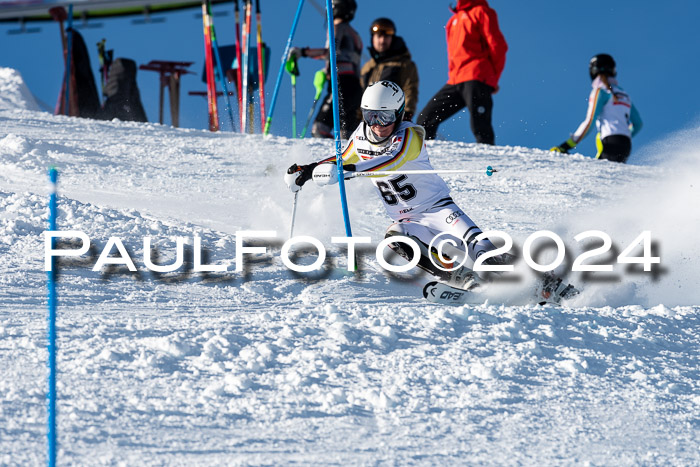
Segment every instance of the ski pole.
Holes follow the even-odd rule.
[[[332,0],[326,0],[326,8],[328,31],[329,53],[333,105],[333,120],[335,147],[341,205],[346,235],[346,237],[352,237],[351,227],[349,218],[344,179],[340,127],[338,82],[336,56],[336,49]],[[348,109],[353,111],[356,109]]]
[[[207,85],[208,110],[209,114],[209,130],[213,132],[219,130],[217,100],[212,51],[211,30],[209,23],[207,8],[207,0],[203,0],[202,5],[203,27],[205,47],[205,61]]]
[[[56,406],[57,399],[56,384],[56,355],[57,351],[56,342],[56,318],[57,304],[56,281],[56,259],[51,256],[51,269],[47,272],[48,298],[48,314],[47,318],[48,324],[47,336],[48,344],[48,361],[49,373],[48,377],[47,414],[47,466],[55,467],[57,458],[57,439]],[[57,170],[52,166],[49,170],[49,175],[51,190],[49,204],[49,231],[56,231],[57,203]],[[55,247],[55,239],[51,237],[51,248]]]
[[[242,70],[243,76],[242,92],[243,106],[244,111],[242,121],[242,127],[244,132],[247,132],[247,124],[249,101],[249,91],[248,87],[249,75],[249,56],[250,40],[251,18],[251,6],[252,0],[244,0],[244,4],[246,10],[242,36],[243,36],[243,48],[242,52],[243,56],[243,66]]]
[[[304,0],[300,0],[297,9],[290,33],[281,59],[280,69],[277,78],[270,105],[269,112],[267,116],[263,134],[265,135],[269,134],[272,117],[284,70],[285,65],[294,35],[297,27],[304,2]]]
[[[232,130],[235,132],[234,121],[227,84],[227,79],[224,73],[220,53],[216,36],[214,22],[211,7],[211,1],[207,0],[207,12],[209,19],[212,47],[214,51],[217,66],[217,70],[224,93],[226,108],[231,122]]]
[[[296,76],[292,74],[291,78],[292,92],[292,137],[297,139],[296,122]]]
[[[100,101],[103,94],[107,76],[106,77],[105,58],[105,47],[106,39],[104,38],[99,42],[97,43],[98,53],[98,58],[100,65],[100,73],[101,85],[100,92],[101,90]]]
[[[356,172],[351,172],[346,176],[347,178],[364,177],[369,177],[377,175],[399,175],[404,174],[408,175],[415,174],[413,175],[424,174],[479,174],[484,173],[488,176],[492,176],[493,173],[498,172],[498,170],[494,169],[490,166],[488,166],[485,172],[473,170],[445,169],[429,170],[408,170],[386,171]]]
[[[298,191],[294,193],[293,208],[292,212],[290,229],[289,238],[292,238],[294,229],[296,212],[297,208],[297,204],[299,191]]]
[[[71,110],[71,82],[74,78],[72,75],[72,66],[73,68],[72,60],[73,24],[73,4],[68,5],[67,30],[67,45],[66,66],[65,101],[65,115],[71,116],[70,108]]]
[[[324,68],[315,73],[314,78],[314,85],[316,92],[311,108],[307,117],[306,122],[302,131],[300,138],[304,138],[311,120],[315,111],[317,103],[319,100],[324,87],[327,80],[327,75]]]
[[[297,139],[296,122],[296,86],[297,76],[299,76],[299,72],[297,60],[297,56],[292,56],[286,61],[285,66],[285,71],[289,73],[291,78],[292,92],[292,137]]]
[[[239,109],[239,118],[240,132],[244,133],[243,122],[242,84],[242,70],[241,47],[240,22],[240,12],[238,0],[234,0],[235,4],[235,17],[236,39],[236,58],[238,66],[236,70],[237,76],[237,93]]]
[[[264,132],[265,122],[265,104],[264,81],[265,72],[264,67],[264,57],[263,55],[264,51],[262,39],[261,10],[260,12],[260,0],[256,0],[256,13],[257,35],[257,45],[258,67],[258,83],[260,102],[260,111],[261,131]]]

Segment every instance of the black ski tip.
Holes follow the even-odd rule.
[[[423,297],[427,299],[429,294],[428,289],[437,285],[437,281],[431,281],[433,282],[429,282],[424,286],[423,291]]]

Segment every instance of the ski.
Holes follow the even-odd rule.
[[[423,297],[431,302],[440,304],[457,306],[464,305],[468,300],[472,292],[465,290],[452,287],[442,282],[433,281],[426,284],[423,289]]]
[[[478,297],[487,287],[488,283],[483,284],[481,283],[472,284],[467,290],[453,287],[442,282],[433,281],[426,284],[423,288],[423,297],[430,302],[444,305],[461,306],[473,299],[475,303],[480,301],[485,297]],[[566,283],[560,278],[552,274],[545,274],[542,280],[537,284],[532,297],[532,303],[537,304],[542,306],[549,305],[561,306],[562,303],[580,294],[580,291],[572,285]]]

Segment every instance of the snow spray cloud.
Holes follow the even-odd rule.
[[[582,298],[592,305],[619,305],[635,303],[644,306],[654,306],[662,303],[669,306],[695,304],[700,303],[700,243],[699,239],[700,217],[700,123],[691,129],[677,132],[666,139],[645,147],[632,156],[632,162],[638,161],[658,168],[658,176],[643,186],[619,185],[619,199],[595,208],[594,213],[579,215],[568,226],[573,231],[580,231],[582,226],[589,228],[593,225],[599,226],[618,241],[631,241],[640,231],[649,230],[659,248],[658,255],[662,258],[661,273],[655,280],[647,276],[625,276],[623,283],[608,283],[588,287]]]

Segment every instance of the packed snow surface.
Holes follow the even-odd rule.
[[[16,71],[0,69],[0,465],[39,465],[46,460],[46,281],[43,232],[47,229],[48,166],[59,170],[59,229],[84,231],[92,243],[88,255],[60,260],[58,326],[58,463],[86,465],[385,465],[487,464],[512,465],[700,465],[700,273],[697,228],[700,223],[698,129],[689,130],[631,156],[639,165],[622,165],[528,148],[433,142],[427,143],[435,168],[482,170],[489,164],[499,172],[445,177],[458,204],[485,230],[507,231],[519,249],[532,232],[549,229],[562,237],[571,260],[584,250],[573,238],[583,231],[600,230],[610,235],[617,255],[644,230],[651,230],[654,254],[662,259],[650,272],[616,263],[613,273],[569,274],[582,293],[565,306],[537,306],[522,298],[535,278],[531,271],[519,269],[520,281],[484,293],[462,307],[443,307],[423,301],[420,290],[429,279],[421,274],[388,275],[378,264],[372,247],[361,251],[358,272],[348,272],[345,250],[331,244],[331,237],[344,235],[337,187],[305,186],[299,195],[295,234],[316,237],[327,247],[329,258],[320,272],[295,274],[282,264],[279,251],[289,232],[293,198],[281,179],[291,162],[309,162],[333,153],[333,142],[174,129],[160,125],[86,120],[38,113]],[[368,179],[347,182],[352,233],[379,242],[390,223]],[[277,238],[257,241],[268,252],[245,255],[246,271],[236,273],[237,231],[277,231]],[[121,239],[138,272],[119,265],[91,270],[111,236]],[[185,265],[173,272],[149,272],[144,263],[144,236],[153,239],[153,262],[166,266],[176,260],[176,238],[185,237]],[[201,237],[205,263],[227,266],[226,272],[192,272],[193,237]],[[313,262],[315,251],[297,253],[300,265]],[[597,261],[612,265],[616,255],[606,254]],[[62,242],[65,248],[77,248],[76,240]]]

